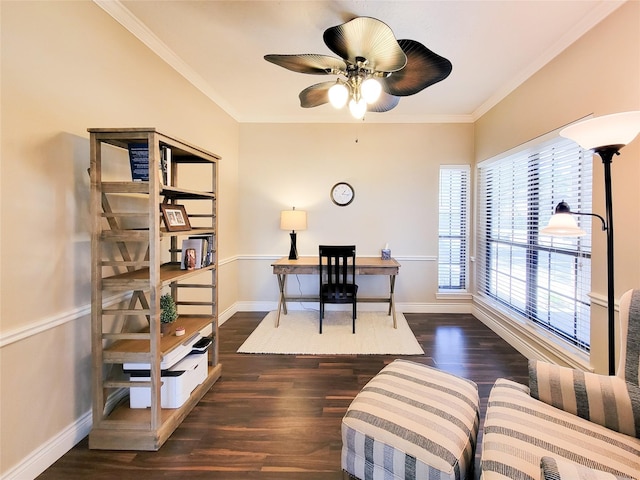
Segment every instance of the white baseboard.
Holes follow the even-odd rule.
[[[230,318],[238,311],[236,308],[236,304],[235,304],[230,307],[226,309],[222,312],[218,312],[218,324],[221,325],[223,324]]]
[[[1,480],[22,480],[33,479],[42,473],[89,434],[92,428],[92,414],[89,410],[58,434],[50,439],[44,444],[32,452],[18,465],[2,475]],[[107,400],[105,407],[107,411],[115,407],[128,393],[127,388],[121,388],[111,394]]]
[[[89,434],[92,426],[92,417],[91,412],[87,412],[66,428],[57,435],[35,450],[22,460],[19,464],[2,475],[2,480],[21,480],[34,479],[43,472]]]

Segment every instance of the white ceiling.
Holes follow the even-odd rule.
[[[270,53],[281,54],[315,53],[335,56],[324,43],[322,37],[324,30],[359,16],[371,16],[388,24],[398,39],[413,39],[450,60],[454,69],[448,78],[412,96],[403,98],[395,109],[388,112],[366,114],[366,122],[470,122],[475,120],[624,2],[615,0],[487,0],[397,1],[355,0],[264,1],[174,0],[93,0],[239,122],[353,122],[347,110],[336,111],[328,105],[307,109],[300,107],[298,93],[306,87],[335,77],[296,73],[264,61],[263,56]]]

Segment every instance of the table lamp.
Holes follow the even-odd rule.
[[[307,226],[307,216],[306,211],[296,210],[294,206],[292,210],[281,211],[280,220],[280,228],[283,230],[291,230],[290,236],[291,240],[291,246],[289,256],[290,261],[298,258],[296,243],[296,230],[306,230]]]

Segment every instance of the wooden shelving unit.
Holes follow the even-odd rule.
[[[217,262],[217,214],[218,156],[150,128],[131,128],[115,129],[91,128],[90,133],[90,155],[92,242],[92,393],[93,424],[88,446],[93,449],[158,450],[203,396],[221,375],[222,367],[218,360]],[[208,351],[208,368],[206,378],[179,408],[161,408],[162,361],[181,355],[200,336],[210,336],[213,341]],[[181,239],[198,235],[210,235],[212,239],[213,263],[195,270],[181,269]],[[149,181],[132,181],[128,178],[119,178],[129,165],[128,146],[147,143],[149,154]],[[163,226],[160,203],[185,205],[192,229],[187,231],[170,232]],[[162,335],[160,329],[160,295],[170,293],[176,301],[179,316],[169,334]],[[150,388],[151,408],[130,408],[127,392],[132,386]],[[123,366],[128,363],[149,365],[149,381],[130,381]],[[170,150],[170,178],[162,182],[161,155]],[[183,337],[173,334],[178,326],[186,328]]]

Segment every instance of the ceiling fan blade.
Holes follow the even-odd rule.
[[[323,37],[326,44],[331,50],[349,63],[356,64],[359,56],[368,60],[368,65],[377,71],[394,72],[403,68],[407,61],[406,56],[389,26],[379,20],[369,17],[359,17],[340,25],[328,28],[324,33]]]
[[[427,87],[445,79],[452,72],[452,65],[449,60],[433,52],[417,41],[403,39],[398,42],[407,56],[407,65],[402,70],[393,73],[382,81],[384,90],[394,96],[407,96],[415,94]]]
[[[299,96],[301,107],[308,108],[319,106],[329,102],[328,91],[336,82],[324,82],[310,86],[300,92]]]
[[[312,74],[331,74],[337,71],[346,71],[347,66],[343,60],[331,56],[312,54],[286,55],[272,54],[264,55],[264,59],[279,66],[299,73]]]
[[[396,96],[391,95],[383,91],[380,95],[380,98],[376,102],[372,104],[367,106],[367,112],[377,112],[379,113],[388,111],[394,108],[399,104],[400,98]]]

